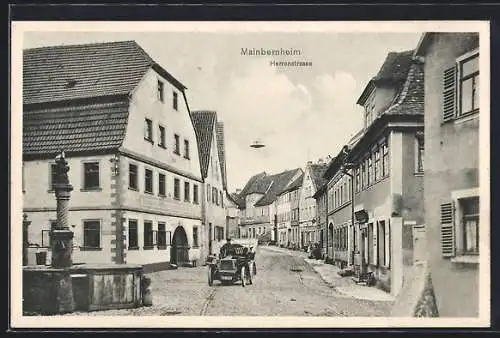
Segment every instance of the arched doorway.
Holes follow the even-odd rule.
[[[172,264],[181,265],[189,262],[189,248],[187,236],[183,226],[179,226],[175,229],[172,240],[171,255],[170,260]]]

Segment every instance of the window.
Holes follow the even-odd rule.
[[[221,207],[224,207],[223,197],[223,193],[224,192],[220,191],[220,199],[219,197]]]
[[[184,140],[184,158],[188,159],[190,158],[189,155],[189,142],[188,140]]]
[[[380,167],[380,152],[378,148],[375,148],[374,151],[374,181],[378,181],[381,177],[380,172],[381,172]]]
[[[129,188],[135,190],[139,189],[138,188],[137,181],[138,183],[138,172],[137,165],[133,164],[129,164]]]
[[[165,132],[165,128],[162,126],[160,124],[158,128],[159,132],[159,136],[158,134],[159,139],[158,141],[158,145],[163,148],[166,148],[166,140],[165,142],[166,137]]]
[[[87,162],[89,163],[84,163],[84,189],[95,189],[99,188],[100,185],[99,180],[99,163],[97,162]]]
[[[190,186],[189,182],[184,182],[184,201],[189,202],[190,200]]]
[[[374,238],[373,223],[369,223],[368,226],[368,239],[367,237],[368,243],[368,247],[367,254],[368,254],[366,262],[369,264],[373,264],[374,250],[373,240]]]
[[[178,200],[180,200],[180,180],[178,178],[174,178],[174,198]]]
[[[211,187],[209,183],[207,186],[206,196],[207,198],[207,202],[210,202],[210,197]]]
[[[443,70],[443,122],[451,120],[457,116],[458,117],[478,112],[479,108],[479,54],[476,50],[458,58],[456,64],[451,67]]]
[[[460,200],[462,215],[463,250],[464,254],[479,254],[479,198],[477,197]]]
[[[385,177],[389,175],[389,162],[388,155],[389,157],[388,151],[388,147],[387,140],[385,140],[382,146],[382,173],[383,177]]]
[[[180,143],[179,135],[175,134],[174,137],[174,154],[180,155],[180,146],[179,141]]]
[[[166,248],[167,244],[167,236],[166,227],[165,223],[159,222],[158,225],[158,236],[157,245],[158,249],[162,249]]]
[[[50,178],[49,185],[49,190],[54,190],[54,183],[58,182],[57,181],[57,165],[55,164],[50,164],[50,175],[49,180]]]
[[[421,135],[417,134],[416,139],[416,172],[420,173],[424,171],[424,139],[423,135]]]
[[[178,110],[178,96],[177,92],[174,91],[173,94],[173,108],[174,110]]]
[[[193,247],[197,247],[199,246],[198,241],[198,227],[193,227]]]
[[[198,195],[198,186],[199,185],[195,184],[193,186],[193,203],[195,204],[199,204]]]
[[[153,223],[150,221],[144,221],[144,249],[150,249],[154,246]]]
[[[159,173],[158,177],[159,187],[159,195],[161,196],[165,196],[166,188],[166,183],[165,174]]]
[[[212,203],[214,204],[216,203],[217,195],[217,189],[214,187],[212,187]]]
[[[148,169],[145,169],[145,192],[148,193],[153,193],[153,174],[152,170]]]
[[[144,136],[145,140],[150,141],[148,142],[153,142],[152,133],[153,133],[152,124],[152,120],[146,118],[145,120],[144,131]]]
[[[164,102],[164,83],[162,81],[158,80],[157,85],[157,99],[162,102]]]
[[[100,220],[87,220],[83,222],[83,228],[84,232],[83,237],[83,244],[84,248],[91,249],[100,249]]]
[[[128,225],[128,248],[129,250],[138,249],[138,227],[137,220],[129,220]]]
[[[479,107],[479,54],[476,54],[459,62],[459,89],[460,87],[459,96],[460,99],[459,104],[460,109],[459,116],[469,114],[478,111]]]

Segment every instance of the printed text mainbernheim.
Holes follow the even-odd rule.
[[[241,48],[241,53],[239,54],[246,56],[296,56],[301,55],[301,50],[293,48],[287,48],[289,49],[282,48],[276,49],[254,48]]]

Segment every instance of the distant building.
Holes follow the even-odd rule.
[[[217,113],[214,111],[192,111],[191,114],[197,138],[200,162],[203,181],[202,197],[202,228],[195,235],[196,245],[200,246],[202,254],[205,257],[214,253],[218,253],[221,245],[225,242],[226,234],[226,211],[225,207],[226,193],[226,187],[225,183],[226,179],[223,123],[217,120]]]
[[[227,193],[226,198],[226,231],[227,237],[232,238],[240,238],[240,230],[239,226],[240,222],[239,215],[239,207],[236,201],[237,197],[236,195]]]
[[[279,232],[279,243],[287,247],[294,248],[298,248],[300,243],[299,220],[299,211],[300,189],[302,185],[303,178],[303,174],[302,174],[287,185],[278,195],[276,200],[278,224],[280,225]]]
[[[322,228],[318,218],[318,211],[317,202],[314,196],[319,188],[325,183],[325,179],[322,177],[329,165],[323,163],[313,164],[312,162],[308,162],[305,168],[300,196],[299,207],[300,205],[299,216],[299,228],[300,240],[299,240],[301,247],[320,242],[320,233]]]
[[[185,96],[185,86],[157,63],[134,41],[117,42],[35,48],[24,50],[23,57],[23,175],[24,181],[23,210],[32,222],[29,231],[30,242],[46,250],[50,242],[50,230],[56,219],[56,202],[52,187],[54,180],[54,159],[59,151],[64,150],[70,167],[69,178],[74,188],[71,195],[69,216],[74,236],[74,263],[132,263],[143,264],[147,270],[163,269],[170,262],[180,264],[201,258],[193,236],[201,225],[201,191],[202,182],[196,137]]]
[[[241,238],[258,238],[265,235],[273,241],[276,241],[277,209],[276,199],[279,193],[289,184],[300,176],[302,170],[298,168],[297,169],[285,171],[279,174],[269,175],[265,172],[255,175],[249,179],[245,186],[237,196],[237,203],[240,209],[240,234]]]
[[[425,61],[425,80],[425,220],[428,258],[430,265],[433,288],[440,317],[475,317],[479,316],[479,204],[479,56],[479,33],[424,33],[414,55]]]

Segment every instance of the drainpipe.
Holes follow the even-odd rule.
[[[329,231],[328,216],[329,218],[328,203],[328,195],[329,191],[328,186],[329,181],[326,185],[325,199],[326,201],[326,230],[325,234],[326,240],[325,242],[326,248],[325,260],[327,260],[328,256],[328,245]]]
[[[354,182],[355,178],[353,174],[348,172],[348,170],[351,170],[355,168],[355,164],[353,163],[346,163],[342,165],[341,169],[342,173],[346,175],[351,178],[351,222],[350,229],[354,229],[355,218],[354,205]],[[352,265],[352,256],[353,247],[352,239],[354,238],[349,238],[351,233],[351,231],[349,228],[348,234],[348,266]]]

